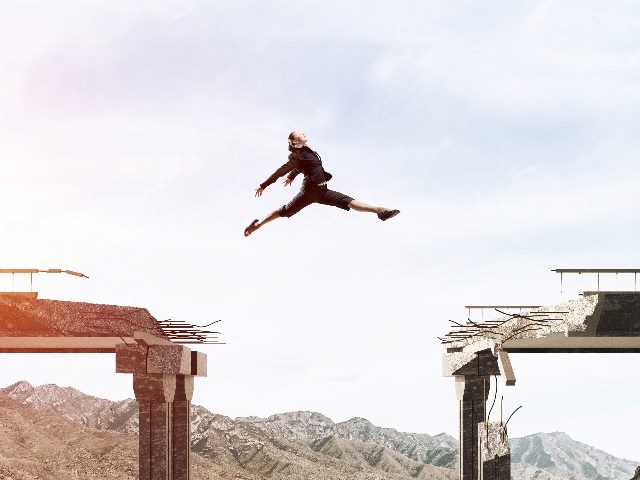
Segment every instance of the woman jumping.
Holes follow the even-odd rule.
[[[304,173],[304,178],[301,190],[289,203],[271,213],[262,221],[255,219],[244,229],[245,238],[266,224],[280,217],[291,217],[305,207],[313,203],[318,203],[337,207],[346,210],[353,209],[360,212],[369,212],[376,213],[379,219],[385,221],[397,215],[401,211],[366,204],[341,193],[327,189],[327,183],[333,176],[329,173],[324,171],[320,156],[313,150],[307,146],[308,139],[306,134],[295,131],[289,135],[288,140],[290,153],[287,163],[278,168],[271,176],[256,189],[255,196],[260,197],[265,189],[283,175],[288,174],[283,183],[284,186],[289,186],[300,172]]]

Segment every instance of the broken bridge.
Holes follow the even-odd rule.
[[[190,480],[191,404],[195,376],[207,376],[206,356],[179,343],[213,343],[215,333],[197,326],[175,321],[158,321],[144,308],[65,301],[38,299],[36,292],[0,292],[0,353],[115,353],[116,372],[132,374],[135,397],[139,406],[139,479],[144,480]],[[34,268],[1,272],[38,273]]]
[[[441,341],[446,350],[443,356],[443,375],[454,377],[459,410],[459,471],[461,480],[506,480],[510,478],[510,454],[506,422],[489,422],[486,408],[491,376],[502,376],[507,385],[515,385],[516,379],[509,357],[511,353],[621,353],[640,352],[640,291],[586,291],[581,293],[580,298],[550,307],[485,305],[477,307],[495,309],[501,316],[490,321],[475,322],[470,319],[463,323],[452,322],[454,328]],[[610,273],[622,271],[608,270],[565,270],[557,272],[582,273]],[[635,273],[640,271],[625,269],[624,273]],[[517,313],[508,312],[515,309]]]

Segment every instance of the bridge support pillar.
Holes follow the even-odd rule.
[[[191,443],[191,401],[193,393],[195,375],[206,376],[206,355],[199,352],[192,352],[189,348],[158,338],[147,336],[137,344],[121,344],[116,347],[116,370],[120,373],[132,373],[134,391],[139,407],[139,480],[190,480],[191,463],[190,459]]]
[[[480,479],[479,470],[479,449],[478,426],[485,420],[486,412],[486,402],[489,391],[489,376],[456,376],[456,389],[459,406],[459,468],[461,480],[476,480]]]
[[[478,426],[486,420],[486,402],[490,389],[490,377],[494,375],[500,375],[500,371],[497,358],[489,348],[481,351],[473,352],[456,351],[446,353],[443,359],[443,372],[445,376],[455,376],[456,393],[459,406],[459,471],[461,480],[479,480],[481,476],[481,447]]]

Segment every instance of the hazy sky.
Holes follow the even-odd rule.
[[[441,377],[441,346],[435,337],[448,331],[448,319],[464,320],[468,303],[529,303],[545,305],[576,297],[581,288],[593,288],[595,279],[568,280],[562,295],[551,267],[637,267],[640,97],[640,4],[633,1],[500,2],[368,1],[0,1],[0,178],[2,267],[70,268],[89,274],[90,280],[41,275],[35,279],[41,297],[147,307],[154,316],[206,323],[221,318],[224,345],[202,348],[209,356],[209,378],[197,380],[194,401],[226,416],[266,415],[291,410],[317,410],[338,421],[361,415],[382,426],[423,433],[458,433],[454,379]],[[503,388],[506,414],[523,404],[509,424],[511,437],[558,430],[621,457],[640,460],[637,446],[640,355],[523,355],[512,355],[518,386]],[[313,205],[291,219],[279,220],[245,240],[241,232],[248,222],[286,203],[300,187],[274,184],[257,200],[253,189],[287,158],[286,137],[293,128],[306,131],[333,176],[331,187],[364,201],[402,209],[401,215],[383,224],[373,216]],[[0,356],[3,386],[20,379],[71,386],[101,397],[120,399],[133,396],[131,376],[114,374],[114,356]],[[12,289],[9,277],[0,287]]]

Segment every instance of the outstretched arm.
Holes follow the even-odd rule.
[[[290,186],[295,178],[300,172],[300,170],[296,168],[294,168],[287,176],[283,183],[284,186]]]
[[[266,181],[260,184],[259,190],[263,190],[276,181],[277,179],[291,171],[295,169],[295,164],[294,159],[290,159],[287,163],[278,168]],[[258,194],[256,191],[256,195],[259,196]]]

